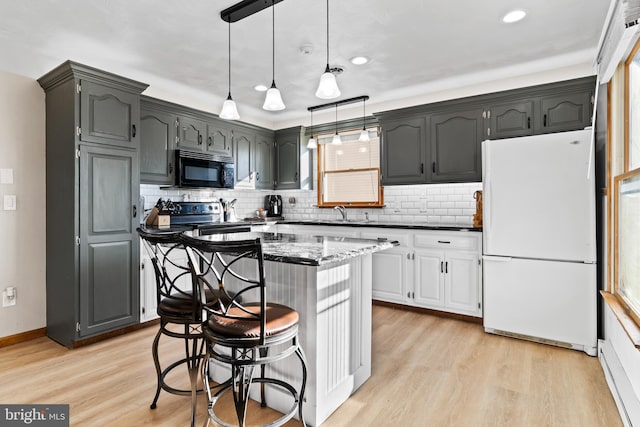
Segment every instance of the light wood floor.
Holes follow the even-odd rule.
[[[597,359],[579,352],[485,334],[480,325],[385,307],[373,306],[373,376],[322,425],[327,427],[350,426],[581,426],[622,426],[621,422]],[[75,350],[68,350],[45,337],[0,349],[0,403],[70,403],[71,426],[115,426],[119,427],[158,426],[176,427],[189,425],[189,398],[162,393],[156,410],[148,409],[155,390],[155,373],[149,349],[157,327],[151,327]],[[183,348],[176,340],[164,339],[161,343],[160,354],[179,355]],[[205,424],[204,399],[201,395],[198,425]],[[263,410],[257,409],[253,413],[264,419]],[[287,426],[299,426],[298,422],[292,421]]]

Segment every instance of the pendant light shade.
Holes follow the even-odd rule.
[[[312,132],[310,139],[308,141],[307,145],[307,149],[314,150],[312,149],[317,149],[317,142]],[[313,111],[311,111],[311,123],[310,128],[313,128]]]
[[[319,85],[316,94],[317,97],[323,99],[333,99],[339,97],[341,93],[337,85],[337,82],[334,74],[332,74],[329,65],[329,0],[327,0],[327,22],[326,20],[327,28],[327,58],[325,72],[321,76]]]
[[[360,131],[359,139],[357,140],[365,142],[370,140],[369,134],[367,130],[366,129],[366,100],[363,100],[363,128],[361,132]]]
[[[272,0],[272,70],[272,86],[267,90],[265,100],[263,107],[264,110],[273,111],[277,111],[285,109],[285,106],[280,93],[275,83],[275,1]]]
[[[273,80],[271,87],[267,90],[264,104],[263,105],[263,109],[270,111],[277,111],[285,109],[285,106],[282,99],[281,94],[279,90],[276,86]]]
[[[224,101],[222,109],[219,115],[220,119],[231,120],[238,120],[240,117],[236,105],[235,101],[231,98],[230,92],[226,100]]]
[[[228,29],[228,97],[224,102],[219,117],[226,120],[237,120],[240,118],[235,101],[233,101],[230,90],[231,86],[231,40],[230,29],[231,25],[229,20]]]

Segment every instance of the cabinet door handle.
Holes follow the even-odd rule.
[[[448,273],[448,262],[449,261],[445,262],[445,273]]]
[[[294,176],[294,181],[297,182],[298,180],[298,172],[296,172]]]
[[[546,127],[547,125],[547,114],[544,114],[543,119],[543,126]]]
[[[134,124],[132,124],[132,137],[135,138],[136,136],[136,125]]]
[[[212,138],[210,135],[208,138],[208,146],[211,146],[212,144]]]
[[[132,210],[133,214],[133,218],[136,218],[137,216],[137,206],[135,205],[133,205],[133,209]]]
[[[421,163],[420,168],[420,173],[423,174],[424,172],[424,163]]]
[[[445,244],[449,244],[452,242],[448,241],[438,240],[438,243]]]
[[[256,182],[259,181],[260,177],[260,175],[258,171],[257,170],[255,174],[256,180]]]
[[[529,116],[527,119],[527,128],[530,129],[531,127],[531,119]]]
[[[432,162],[432,172],[435,173],[436,171],[436,162]]]
[[[173,168],[172,163],[169,163],[168,168],[169,173],[170,175],[173,171]]]
[[[443,264],[445,264],[441,261],[440,265],[441,267],[441,273],[444,271]]]
[[[202,143],[202,134],[199,134],[198,137],[198,144],[201,145]]]

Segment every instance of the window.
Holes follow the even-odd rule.
[[[626,113],[628,124],[625,150],[625,170],[632,170],[640,167],[640,51],[639,53],[640,44],[636,44],[629,57],[625,65],[625,71],[627,87],[626,94],[627,99],[626,108]]]
[[[349,207],[381,207],[383,203],[383,190],[380,184],[380,154],[379,139],[377,129],[369,131],[370,141],[358,141],[360,131],[340,133],[343,142],[340,146],[331,144],[333,135],[325,135],[318,138],[318,207],[328,207],[342,205]]]

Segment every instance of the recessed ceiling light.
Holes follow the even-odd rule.
[[[502,19],[504,23],[513,23],[521,20],[526,16],[526,12],[522,10],[515,10],[506,14]]]
[[[370,60],[366,57],[362,56],[356,56],[351,59],[351,62],[355,65],[361,65],[365,64]]]
[[[263,92],[267,91],[267,86],[260,84],[257,85],[253,87],[256,91]]]

